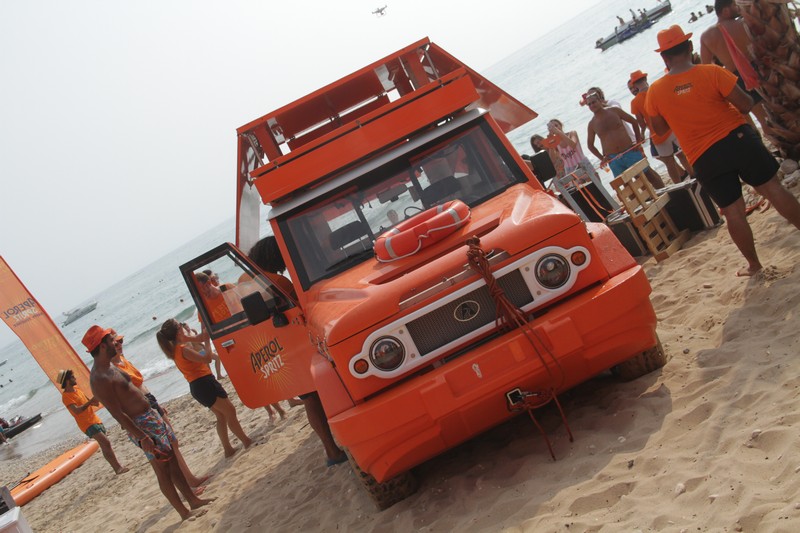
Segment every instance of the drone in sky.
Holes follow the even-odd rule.
[[[382,6],[384,7],[378,7],[371,13],[379,17],[384,16],[387,8],[387,5]]]

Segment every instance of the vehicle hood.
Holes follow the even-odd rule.
[[[583,222],[577,215],[547,193],[524,185],[516,185],[501,195],[472,208],[470,222],[448,237],[410,257],[389,263],[381,263],[374,259],[370,259],[337,276],[317,283],[302,296],[307,322],[311,330],[331,346],[385,321],[396,319],[402,301],[464,270],[466,264],[467,238],[477,235],[484,250],[506,251],[512,258],[560,232]]]

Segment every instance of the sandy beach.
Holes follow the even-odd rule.
[[[672,359],[663,370],[624,384],[605,374],[561,396],[575,440],[570,443],[556,410],[548,408],[538,414],[551,439],[558,460],[551,461],[545,444],[529,420],[521,416],[415,469],[421,487],[415,495],[385,511],[378,513],[346,463],[327,469],[321,447],[300,408],[287,409],[288,419],[271,424],[265,411],[245,409],[234,396],[245,429],[259,444],[226,460],[214,430],[213,416],[187,395],[167,404],[187,461],[196,474],[212,474],[204,495],[217,498],[203,517],[182,523],[159,491],[152,469],[116,426],[110,435],[118,456],[132,471],[117,477],[99,454],[22,509],[25,517],[36,532],[123,531],[570,531],[800,531],[800,364],[797,360],[800,322],[800,233],[787,226],[773,208],[750,216],[762,262],[769,266],[755,279],[737,278],[734,273],[744,264],[723,226],[695,234],[679,253],[660,264],[649,258],[644,264],[652,284],[661,340]],[[0,463],[0,484],[10,483],[59,454],[59,449],[23,461]]]

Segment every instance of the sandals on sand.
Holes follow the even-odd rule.
[[[326,464],[327,467],[331,467],[342,463],[347,461],[347,457],[344,453],[340,458],[334,459],[327,459]]]

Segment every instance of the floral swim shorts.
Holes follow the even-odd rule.
[[[133,418],[134,424],[152,439],[155,445],[154,454],[145,452],[148,461],[157,460],[165,460],[172,455],[172,448],[170,443],[175,437],[169,425],[165,423],[157,411],[151,408],[144,413]],[[136,445],[141,448],[140,442],[129,434],[129,439]]]

